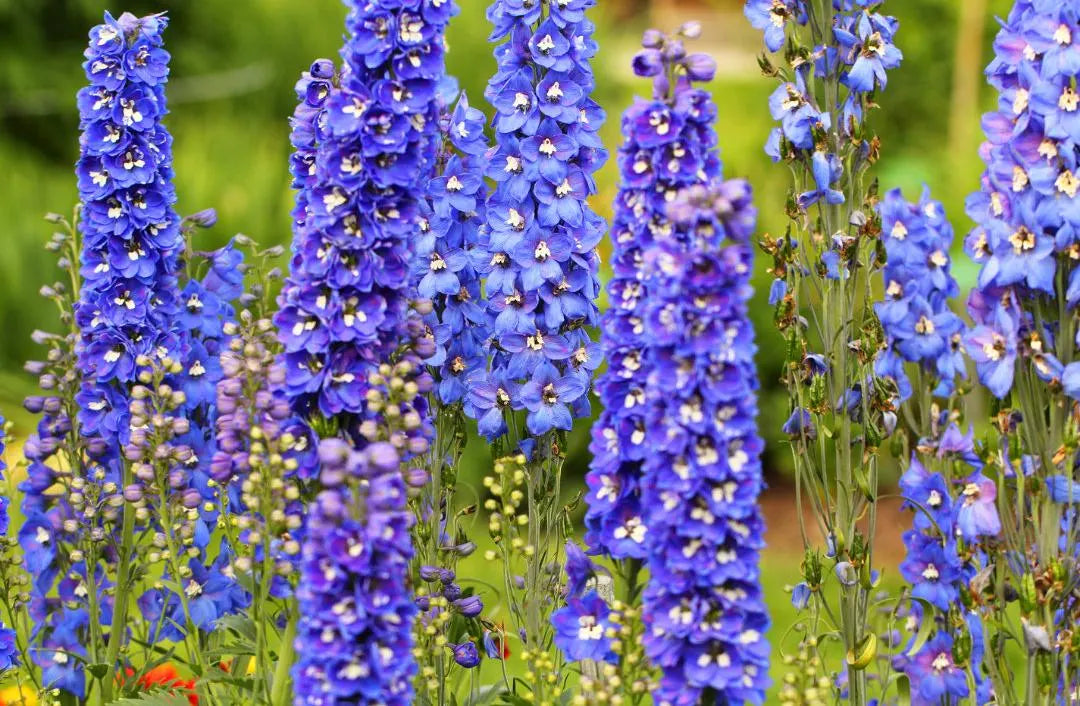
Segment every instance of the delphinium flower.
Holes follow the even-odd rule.
[[[81,203],[77,220],[81,242],[71,229],[53,242],[59,251],[77,243],[77,256],[65,255],[62,267],[80,263],[70,294],[53,287],[55,297],[77,297],[72,314],[62,313],[71,335],[49,339],[57,351],[67,349],[79,358],[73,374],[60,386],[55,376],[41,375],[47,391],[76,381],[81,389],[72,399],[47,396],[28,401],[32,410],[46,413],[26,453],[31,462],[25,503],[32,533],[22,532],[28,557],[33,556],[37,607],[48,607],[54,583],[62,599],[57,610],[44,610],[36,636],[42,647],[34,656],[44,667],[46,684],[81,696],[85,689],[81,656],[111,666],[96,677],[107,701],[115,686],[109,672],[116,665],[127,630],[109,630],[110,622],[127,625],[135,521],[119,491],[130,482],[130,467],[120,456],[120,445],[127,441],[129,391],[138,374],[136,358],[177,358],[186,351],[175,323],[179,310],[177,276],[183,244],[180,219],[173,208],[171,138],[161,122],[166,112],[164,89],[170,56],[162,47],[162,33],[168,21],[160,14],[139,19],[128,13],[116,18],[106,14],[104,23],[91,30],[84,66],[90,85],[79,92],[80,158],[76,168]],[[47,467],[62,438],[64,460]],[[44,492],[57,481],[69,492],[59,494]]]
[[[910,586],[913,599],[905,608],[910,642],[893,657],[894,666],[909,676],[913,703],[937,704],[944,698],[953,702],[969,695],[968,674],[977,686],[976,702],[985,703],[991,686],[969,646],[982,635],[979,616],[971,610],[969,583],[986,564],[979,543],[995,539],[1001,527],[994,504],[994,483],[981,473],[984,465],[975,448],[972,435],[963,435],[956,421],[960,416],[958,388],[966,373],[961,343],[964,325],[949,306],[960,290],[951,274],[952,231],[941,204],[931,199],[925,187],[918,203],[907,202],[899,190],[889,191],[878,206],[887,261],[884,271],[884,300],[875,305],[887,341],[874,364],[880,380],[889,380],[900,419],[892,444],[909,463],[899,483],[906,508],[913,512],[913,527],[902,535],[907,553],[899,571]],[[968,648],[949,651],[949,667],[961,678],[942,681],[927,672],[945,645]],[[913,645],[918,634],[933,638]],[[949,687],[948,694],[938,689],[943,683]]]
[[[954,392],[958,378],[966,377],[961,341],[964,323],[948,306],[959,294],[959,288],[951,273],[950,250],[954,234],[941,204],[931,199],[927,187],[917,204],[906,201],[899,189],[888,192],[878,207],[887,260],[884,270],[884,300],[874,305],[886,337],[886,350],[875,359],[875,371],[880,377],[893,379],[899,404],[905,402],[917,391],[915,402],[922,402],[926,388],[936,397],[947,397]],[[916,378],[913,382],[905,368],[907,364],[916,364]],[[919,413],[929,415],[930,409],[924,403],[916,408]],[[910,420],[915,421],[910,406],[903,407]],[[925,428],[925,421],[920,419],[915,428]]]
[[[607,227],[586,201],[596,190],[593,174],[607,158],[597,133],[605,115],[591,96],[595,81],[590,63],[598,48],[592,37],[594,25],[584,16],[595,0],[534,3],[526,6],[506,0],[496,0],[487,11],[494,28],[490,39],[504,42],[495,49],[498,70],[489,82],[486,95],[494,110],[495,145],[489,156],[488,177],[496,182],[487,204],[488,235],[474,257],[485,265],[487,305],[493,316],[492,333],[495,345],[490,372],[471,391],[467,410],[485,423],[485,435],[495,439],[508,431],[506,423],[498,424],[496,415],[524,411],[523,429],[518,427],[510,446],[526,436],[540,438],[554,431],[568,431],[574,417],[587,416],[591,375],[599,365],[599,355],[584,326],[598,323],[596,300],[598,289],[596,247]]]
[[[646,441],[649,404],[645,385],[656,362],[644,321],[651,291],[644,255],[658,241],[675,237],[679,227],[669,219],[666,207],[680,189],[719,177],[721,168],[714,125],[717,112],[710,95],[695,84],[712,79],[714,65],[708,55],[686,53],[682,40],[695,37],[700,28],[691,22],[670,37],[651,29],[643,37],[643,49],[633,60],[634,73],[652,80],[652,97],[635,99],[622,118],[624,142],[619,151],[620,184],[612,227],[612,277],[607,286],[611,305],[602,317],[600,345],[608,366],[597,382],[597,393],[603,409],[592,430],[593,460],[587,477],[586,543],[590,552],[613,558],[618,566],[620,598],[640,609],[640,583],[649,540],[639,488],[642,465],[651,451]],[[620,677],[628,690],[643,677],[647,661],[629,652],[641,646],[639,640],[628,646],[629,660],[620,659]]]
[[[900,565],[900,573],[911,587],[912,601],[906,609],[909,640],[892,660],[897,669],[907,674],[912,687],[911,700],[915,704],[953,703],[970,696],[974,703],[988,703],[992,687],[982,663],[984,637],[981,617],[974,609],[978,594],[972,592],[972,583],[987,564],[983,543],[996,541],[1001,528],[995,503],[995,484],[982,473],[984,465],[976,451],[972,433],[963,434],[947,412],[938,414],[911,452],[909,464],[899,482],[905,507],[913,512],[913,527],[902,535],[907,555]],[[938,680],[946,669],[961,674],[959,679]],[[947,647],[947,664],[940,655]],[[973,694],[968,683],[976,685]]]
[[[328,437],[319,442],[318,497],[310,504],[301,549],[302,569],[296,591],[300,618],[296,643],[297,660],[293,668],[295,703],[412,703],[416,664],[412,654],[412,619],[417,611],[408,590],[409,560],[413,553],[410,532],[414,519],[406,505],[407,493],[428,484],[427,472],[406,465],[429,451],[430,427],[422,415],[422,402],[435,386],[421,359],[432,350],[421,319],[410,318],[394,361],[382,363],[368,374],[365,398],[366,418],[356,426],[356,438]],[[386,579],[386,592],[369,590],[373,581]],[[380,615],[371,628],[360,616]],[[349,600],[369,602],[359,606]]]
[[[976,323],[964,342],[982,383],[998,400],[994,407],[999,443],[994,453],[1004,544],[988,561],[1009,569],[988,587],[984,616],[990,642],[1007,629],[1001,594],[1005,580],[1018,589],[1027,648],[1024,657],[1031,679],[1014,679],[1011,668],[988,659],[998,699],[1040,703],[1056,693],[1059,700],[1080,688],[1079,646],[1071,637],[1080,606],[1055,588],[1076,583],[1077,522],[1046,492],[1031,493],[1030,488],[1046,489],[1046,479],[1056,476],[1076,478],[1075,444],[1077,384],[1080,374],[1076,353],[1078,334],[1074,312],[1080,290],[1077,195],[1080,124],[1074,119],[1078,100],[1074,83],[1079,69],[1076,44],[1080,39],[1080,18],[1076,5],[1019,0],[1005,19],[995,42],[995,57],[987,69],[988,80],[998,92],[997,110],[983,117],[986,140],[980,152],[986,164],[979,191],[968,198],[968,214],[977,224],[965,241],[965,251],[980,267],[977,287],[968,298],[968,312]]]
[[[309,417],[341,418],[343,431],[364,416],[367,374],[394,354],[408,316],[410,283],[410,243],[419,215],[417,203],[432,173],[438,136],[437,86],[444,73],[444,29],[455,9],[454,3],[425,0],[419,9],[393,3],[349,1],[347,42],[342,50],[343,67],[335,72],[332,62],[318,60],[297,87],[302,104],[294,116],[292,137],[296,151],[292,164],[294,183],[300,190],[294,216],[293,262],[275,318],[285,350],[286,371],[285,390],[295,410]]]
[[[184,643],[187,660],[205,675],[208,665],[203,637],[212,630],[219,618],[245,608],[250,596],[228,576],[229,548],[223,545],[208,565],[203,549],[209,543],[202,517],[204,494],[191,483],[192,468],[190,462],[195,450],[184,441],[191,423],[183,414],[186,407],[186,393],[168,383],[182,372],[183,364],[165,357],[157,361],[141,355],[136,360],[139,383],[132,387],[129,408],[130,430],[122,451],[132,470],[131,482],[122,489],[123,502],[131,506],[138,526],[145,527],[150,540],[136,545],[147,565],[160,565],[165,576],[181,590],[150,587],[137,600],[143,617],[153,627],[147,641],[173,640]]]
[[[169,54],[161,47],[167,20],[162,14],[138,18],[126,13],[117,20],[106,13],[105,22],[92,29],[84,66],[90,85],[79,92],[81,139],[77,172],[81,203],[82,279],[76,316],[81,332],[80,366],[86,379],[79,418],[84,433],[98,435],[114,445],[126,434],[127,387],[135,382],[137,356],[179,355],[180,340],[173,323],[180,311],[177,278],[183,244],[172,179],[171,137],[161,122],[166,113],[164,86],[167,79]],[[117,464],[107,464],[110,481],[119,482]]]
[[[429,403],[435,432],[429,453],[415,463],[426,471],[429,481],[420,491],[411,494],[410,504],[417,519],[413,529],[415,555],[411,564],[419,611],[414,652],[420,668],[417,699],[421,703],[439,703],[439,693],[455,693],[462,671],[452,667],[472,664],[475,644],[450,649],[450,638],[459,634],[464,620],[471,626],[469,633],[479,633],[483,602],[473,589],[457,582],[455,572],[459,559],[472,553],[476,546],[465,533],[463,508],[456,502],[457,470],[467,436],[463,408],[468,381],[487,368],[488,312],[481,301],[480,273],[488,262],[477,262],[474,252],[486,227],[486,186],[484,179],[487,146],[484,112],[470,106],[463,92],[453,105],[446,106],[440,121],[441,137],[436,172],[423,202],[414,242],[413,279],[426,312],[423,318],[436,351],[425,361],[436,383]]]
[[[413,239],[421,215],[420,206],[434,172],[439,141],[440,85],[444,78],[445,28],[457,5],[443,0],[408,3],[348,0],[347,35],[340,70],[324,59],[316,62],[296,87],[302,105],[294,112],[292,139],[296,151],[290,168],[299,193],[293,214],[294,234],[291,267],[274,321],[284,348],[284,393],[294,409],[327,444],[334,437],[359,450],[376,443],[394,453],[393,468],[428,450],[432,431],[426,397],[433,384],[421,361],[436,352],[420,318],[427,305],[419,303],[411,310]],[[315,484],[327,489],[314,504],[302,548],[305,564],[297,591],[301,608],[294,675],[297,703],[408,703],[412,697],[411,619],[415,609],[403,610],[394,635],[362,631],[363,624],[350,625],[351,613],[337,614],[324,610],[324,584],[334,578],[345,586],[362,586],[376,566],[339,556],[344,562],[332,578],[321,572],[317,563],[329,555],[325,543],[366,525],[363,479],[342,470],[342,462],[329,469],[324,462]],[[406,567],[411,552],[408,522],[403,524],[397,555]],[[356,556],[366,557],[370,543],[384,541],[376,535],[355,538]],[[405,569],[392,598],[407,600]],[[410,483],[425,484],[426,473],[406,473]],[[371,606],[356,609],[365,616]]]
[[[33,340],[47,349],[41,360],[27,362],[26,370],[37,377],[41,393],[25,398],[24,407],[39,418],[35,431],[28,436],[22,448],[28,463],[26,477],[19,485],[23,522],[17,534],[25,570],[30,577],[28,610],[34,621],[32,636],[34,665],[41,671],[42,685],[80,695],[86,691],[83,664],[79,659],[90,645],[101,648],[105,637],[98,632],[80,633],[87,624],[85,603],[97,604],[103,597],[96,585],[101,573],[95,571],[89,584],[83,584],[85,601],[68,603],[57,597],[58,581],[84,571],[86,556],[105,555],[106,532],[93,521],[99,514],[116,519],[119,513],[109,503],[100,503],[105,487],[86,480],[104,472],[99,463],[112,453],[100,437],[91,440],[78,433],[79,405],[75,402],[83,387],[78,359],[79,337],[74,314],[78,293],[61,281],[42,288],[42,294],[56,304],[64,334],[34,332]],[[70,281],[77,282],[79,237],[71,222],[58,215],[48,219],[59,227],[46,248],[58,255],[58,261]],[[115,483],[107,488],[114,496],[119,488]]]
[[[789,354],[784,377],[789,391],[791,414],[783,428],[791,440],[796,474],[807,495],[822,499],[812,507],[816,529],[831,542],[824,555],[840,570],[835,584],[825,587],[807,583],[816,616],[828,600],[850,669],[848,685],[850,702],[862,706],[870,701],[868,670],[887,667],[887,660],[875,653],[874,611],[864,609],[874,589],[873,541],[861,528],[876,528],[877,448],[895,423],[895,392],[874,381],[873,360],[883,342],[881,328],[871,304],[882,259],[877,256],[880,219],[863,175],[879,156],[880,146],[866,119],[887,85],[887,72],[899,65],[902,57],[893,40],[899,23],[881,13],[881,0],[837,0],[823,4],[784,0],[748,0],[745,13],[755,26],[764,30],[767,48],[783,54],[761,57],[762,69],[779,82],[769,101],[769,111],[779,124],[770,135],[765,151],[774,161],[784,161],[795,173],[787,210],[793,222],[784,238],[764,237],[762,247],[773,259],[774,280],[769,297]],[[797,508],[808,551],[813,553],[803,511]],[[848,581],[852,571],[866,580]]]
[[[748,185],[740,179],[685,188],[667,208],[674,232],[645,254],[646,268],[654,273],[643,319],[646,332],[654,343],[647,393],[651,403],[647,420],[648,454],[643,465],[642,496],[648,539],[649,581],[643,596],[646,654],[664,673],[654,697],[659,704],[695,703],[704,698],[726,703],[763,703],[767,685],[769,646],[763,635],[769,624],[759,581],[759,554],[764,526],[756,500],[763,484],[759,455],[763,447],[756,425],[758,383],[753,358],[756,348],[747,312],[752,266],[751,236],[757,219]]]
[[[4,473],[7,469],[5,458],[8,429],[6,420],[0,414],[0,485],[5,491],[0,497],[0,605],[7,616],[19,616],[17,610],[21,602],[19,597],[20,587],[17,576],[11,571],[15,567],[8,566],[9,548],[13,543],[8,536],[9,528],[9,501],[7,489],[8,480]],[[20,639],[15,630],[0,620],[0,680],[6,680],[8,671],[19,667],[21,663],[20,646]]]
[[[565,438],[575,419],[588,416],[591,379],[601,357],[586,328],[598,324],[598,244],[607,227],[587,201],[597,191],[593,174],[607,158],[598,133],[605,115],[591,96],[595,83],[591,62],[597,51],[593,23],[586,17],[595,0],[522,2],[495,0],[488,9],[497,66],[485,94],[495,113],[492,121],[495,137],[486,175],[496,183],[487,203],[487,231],[474,259],[484,265],[486,302],[492,315],[492,360],[489,369],[471,384],[465,412],[481,421],[499,456],[524,452],[526,485],[521,492],[532,499],[523,521],[528,523],[522,588],[506,587],[523,639],[529,697],[536,704],[552,704],[559,695],[560,659],[553,649],[550,620],[559,583],[544,567],[559,561],[564,535],[559,494]],[[512,549],[500,547],[504,560],[511,560]]]

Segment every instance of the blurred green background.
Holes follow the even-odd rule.
[[[17,422],[17,434],[24,437],[32,420],[21,411],[20,400],[34,385],[20,366],[37,353],[29,338],[32,329],[56,325],[51,305],[35,295],[40,286],[55,279],[54,259],[41,248],[51,229],[41,218],[48,211],[68,213],[77,198],[72,166],[77,156],[78,128],[74,94],[84,81],[81,64],[87,29],[100,21],[104,10],[142,14],[167,10],[172,20],[166,37],[173,59],[169,92],[180,212],[216,207],[221,221],[200,245],[212,248],[240,231],[267,245],[289,241],[288,118],[295,102],[292,85],[315,57],[334,56],[342,41],[344,10],[339,0],[136,0],[120,5],[94,0],[0,0],[0,323],[0,410]],[[1008,0],[902,0],[887,7],[902,22],[897,41],[906,56],[902,67],[892,73],[873,120],[884,146],[877,174],[883,190],[899,185],[913,199],[925,182],[945,204],[961,239],[971,224],[963,213],[964,196],[977,188],[981,165],[977,156],[980,116],[995,101],[982,76],[997,25],[993,17],[1008,12]],[[719,134],[727,176],[748,177],[757,192],[761,230],[776,233],[784,229],[788,170],[771,164],[761,149],[772,124],[766,101],[775,84],[760,75],[756,62],[762,40],[742,16],[742,0],[599,0],[594,16],[602,50],[597,60],[597,99],[608,111],[605,139],[613,153],[620,141],[618,115],[647,84],[633,77],[628,67],[643,29],[650,25],[670,29],[686,19],[701,19],[705,33],[695,48],[715,54],[720,69],[712,88],[720,110]],[[791,455],[775,431],[787,414],[786,399],[777,382],[782,347],[772,325],[765,294],[769,277],[758,264],[758,297],[752,310],[758,325],[762,384],[762,431],[770,442],[765,461],[774,489],[765,499],[771,528],[765,563],[766,581],[779,625],[789,624],[790,608],[780,587],[796,580],[798,538],[784,481]],[[451,27],[449,67],[478,105],[494,63],[487,40],[486,0],[458,0],[462,11]],[[613,159],[599,176],[601,191],[593,206],[608,216],[617,183]],[[577,430],[569,472],[580,473],[587,462],[585,429]],[[965,292],[974,280],[974,270],[957,248],[956,273]],[[899,542],[899,525],[883,524],[881,533],[894,545]],[[468,458],[481,473],[485,450],[477,445]]]

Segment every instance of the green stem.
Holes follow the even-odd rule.
[[[130,597],[132,556],[134,548],[135,530],[135,510],[131,503],[125,502],[122,515],[122,528],[117,571],[116,591],[110,636],[106,652],[105,663],[111,672],[117,669],[117,663],[124,636]],[[108,672],[102,682],[101,703],[109,703],[114,700],[114,676]],[[132,472],[129,464],[124,464],[122,487],[126,488],[132,481]]]
[[[291,699],[290,678],[290,672],[295,656],[295,640],[299,618],[299,612],[294,605],[289,608],[289,619],[281,639],[277,664],[274,674],[270,702],[272,706],[288,706]]]

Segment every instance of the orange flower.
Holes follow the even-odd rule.
[[[195,691],[195,680],[183,680],[174,666],[170,664],[162,664],[152,669],[138,679],[138,685],[147,690],[164,688],[167,692],[185,694],[191,706],[198,706],[199,701]],[[125,673],[129,677],[134,674],[133,670],[126,668]],[[1,702],[0,706],[4,706]]]

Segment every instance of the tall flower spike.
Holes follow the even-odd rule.
[[[769,646],[763,635],[770,623],[761,591],[759,562],[764,526],[757,500],[763,485],[760,455],[763,445],[756,428],[758,378],[754,362],[754,333],[747,314],[752,266],[751,238],[756,220],[749,184],[739,179],[684,189],[668,208],[678,237],[663,239],[644,257],[654,274],[645,312],[645,328],[655,344],[646,395],[652,401],[647,422],[649,453],[645,460],[642,493],[648,537],[649,582],[643,597],[646,653],[664,672],[655,698],[659,705],[697,703],[707,692],[723,703],[763,703],[768,680]]]
[[[1080,666],[1064,643],[1080,612],[1077,602],[1039,587],[1038,577],[1049,571],[1068,585],[1078,580],[1074,557],[1080,554],[1075,513],[1048,493],[1028,494],[1026,488],[1045,488],[1057,477],[1075,478],[1076,456],[1070,451],[1080,393],[1080,362],[1076,353],[1080,335],[1075,311],[1080,299],[1080,177],[1080,127],[1076,81],[1080,68],[1080,9],[1073,3],[1018,0],[999,30],[986,76],[998,93],[997,109],[982,118],[986,141],[979,152],[986,164],[980,191],[968,197],[967,212],[977,224],[965,240],[965,251],[980,267],[977,285],[968,298],[968,311],[976,324],[964,340],[981,382],[1000,400],[995,455],[1002,460],[996,486],[974,483],[965,488],[964,501],[978,509],[991,490],[997,493],[1008,559],[987,546],[988,561],[1011,571],[1010,582],[1021,587],[1027,644],[1045,646],[1026,653],[1027,668],[1037,670],[1039,679],[1030,680],[1022,699],[1029,702],[1056,686],[1058,694],[1075,694],[1080,686]],[[990,615],[986,623],[991,632],[1004,618],[992,603],[979,606]]]
[[[1035,325],[1032,320],[1035,302],[1062,299],[1071,311],[1080,301],[1080,268],[1071,265],[1080,257],[1080,201],[1077,197],[1080,123],[1071,118],[1079,100],[1071,83],[1078,71],[1073,42],[1078,29],[1076,8],[1019,1],[998,36],[996,57],[987,69],[988,80],[999,92],[998,110],[985,116],[983,123],[987,140],[980,152],[987,166],[980,191],[968,197],[967,213],[977,224],[965,241],[965,251],[981,267],[977,287],[970,296],[968,310],[977,325],[967,337],[968,352],[975,361],[980,381],[996,396],[1003,399],[1012,389],[1017,358],[1029,361],[1042,381],[1080,380],[1080,365],[1064,372],[1058,333]],[[1061,329],[1060,337],[1078,338],[1080,331]]]
[[[899,22],[881,12],[885,0],[747,0],[744,11],[753,25],[763,31],[766,50],[783,52],[759,59],[766,75],[778,80],[769,102],[769,111],[777,124],[765,144],[766,155],[790,168],[793,178],[786,211],[791,221],[783,238],[763,237],[762,248],[773,260],[770,271],[776,276],[768,297],[786,347],[785,381],[791,412],[781,430],[790,438],[795,472],[801,483],[812,483],[825,500],[808,511],[826,536],[825,552],[807,542],[799,602],[809,598],[819,610],[828,594],[845,654],[853,656],[853,669],[846,662],[830,670],[842,674],[843,689],[854,706],[864,706],[874,700],[877,662],[868,658],[865,667],[854,656],[872,654],[877,632],[875,612],[866,610],[874,582],[851,580],[855,568],[872,577],[874,538],[863,535],[864,528],[876,530],[878,448],[895,426],[895,394],[874,376],[873,360],[881,345],[882,331],[872,304],[874,282],[885,263],[879,255],[878,217],[872,210],[877,199],[864,176],[880,156],[880,145],[865,118],[903,57],[894,42]],[[808,525],[803,507],[795,508],[801,527]],[[832,564],[828,573],[821,571],[823,553]],[[827,588],[821,585],[822,576],[830,576]],[[908,350],[913,357],[927,351]]]
[[[409,530],[412,518],[406,507],[406,488],[399,467],[398,453],[390,443],[376,443],[356,452],[340,439],[326,439],[319,448],[324,478],[334,474],[342,482],[323,490],[311,506],[302,558],[302,579],[297,592],[303,617],[298,645],[302,646],[295,674],[295,705],[356,704],[407,706],[413,702],[411,680],[416,667],[411,655],[411,623],[416,611],[407,583],[412,552]]]
[[[366,462],[323,462],[318,482],[326,489],[313,506],[302,552],[304,566],[297,591],[301,609],[294,674],[298,704],[349,703],[409,703],[412,697],[411,604],[370,622],[365,616],[384,612],[388,600],[409,602],[405,584],[411,550],[407,512],[392,539],[380,534],[378,523],[397,515],[380,513],[399,500],[384,493],[389,482],[402,483],[398,462],[427,451],[431,428],[425,395],[431,391],[431,379],[419,361],[435,352],[430,339],[422,339],[423,323],[411,309],[413,236],[421,215],[419,207],[434,171],[439,137],[440,86],[444,79],[445,28],[457,6],[448,0],[424,0],[412,3],[348,0],[347,36],[339,72],[326,60],[317,61],[296,87],[302,104],[294,113],[292,138],[296,151],[291,166],[297,195],[292,264],[275,320],[284,349],[284,393],[295,411],[324,436],[337,435],[365,455],[386,448],[394,456],[374,462],[382,480],[373,485]],[[375,603],[330,610],[341,590],[358,591],[380,570],[400,573],[400,581],[384,593],[367,594]],[[388,564],[385,570],[367,561],[384,541]],[[335,449],[342,440],[323,439]],[[324,570],[321,561],[337,562]]]
[[[183,244],[172,179],[171,137],[161,122],[167,111],[164,86],[168,76],[169,55],[162,47],[167,18],[158,14],[139,19],[125,12],[118,20],[107,14],[104,23],[92,29],[84,66],[90,85],[79,92],[81,151],[77,169],[81,211],[83,281],[76,316],[83,337],[79,364],[88,383],[80,397],[82,430],[110,441],[127,436],[127,388],[136,378],[138,356],[179,358],[180,340],[173,327],[179,310],[177,274]]]
[[[597,324],[598,257],[595,249],[607,227],[586,201],[597,190],[593,174],[607,158],[598,134],[605,114],[590,96],[595,84],[590,61],[595,54],[594,25],[584,15],[596,0],[522,5],[511,0],[496,0],[487,12],[494,26],[491,39],[506,41],[495,50],[498,67],[485,92],[496,113],[493,120],[496,136],[487,176],[497,183],[486,208],[490,234],[476,258],[486,264],[488,308],[494,318],[492,336],[496,344],[490,371],[470,392],[468,411],[486,421],[484,432],[492,439],[507,431],[496,417],[512,410],[527,410],[525,426],[529,435],[538,437],[553,430],[569,430],[574,417],[588,416],[588,387],[601,359],[584,326]]]
[[[285,351],[286,372],[285,391],[298,413],[358,421],[366,414],[367,377],[381,362],[389,359],[404,336],[409,312],[411,237],[420,214],[417,206],[432,173],[439,131],[437,89],[444,75],[444,28],[457,7],[451,2],[427,0],[410,9],[391,2],[349,2],[348,39],[341,53],[344,63],[337,75],[329,61],[317,61],[297,86],[302,104],[294,115],[292,139],[296,150],[291,167],[295,185],[300,188],[295,211],[292,265],[275,319]],[[356,433],[347,422],[340,428]]]
[[[586,542],[593,553],[604,553],[616,559],[644,559],[646,555],[646,529],[642,521],[639,482],[642,464],[650,452],[646,439],[648,411],[645,388],[654,360],[650,350],[651,340],[645,329],[645,314],[651,292],[644,254],[657,243],[676,236],[676,227],[668,218],[667,207],[680,189],[720,177],[721,167],[714,127],[717,110],[709,94],[693,83],[712,78],[708,55],[686,55],[679,36],[668,38],[653,30],[645,34],[644,49],[633,61],[636,74],[654,79],[652,100],[637,98],[621,119],[624,142],[619,151],[620,188],[615,200],[612,230],[612,277],[607,286],[610,306],[602,316],[600,345],[609,365],[596,384],[602,411],[592,431],[592,463],[587,478]],[[678,76],[673,85],[668,77]]]

